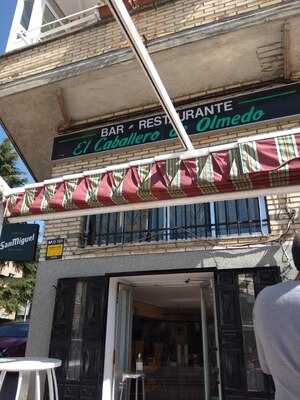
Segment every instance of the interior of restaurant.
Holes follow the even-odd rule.
[[[136,361],[140,358],[143,363],[143,372],[145,376],[145,392],[147,400],[201,400],[207,398],[214,400],[218,399],[218,372],[213,290],[211,285],[212,280],[199,274],[190,274],[187,278],[186,274],[167,275],[125,278],[127,282],[119,283],[119,293],[117,317],[116,367],[115,380],[120,382],[115,387],[120,386],[122,372],[136,370]],[[135,398],[135,385],[131,385],[131,389],[126,389],[126,399]],[[120,399],[120,390],[115,390],[115,399]],[[139,397],[141,392],[139,387]]]

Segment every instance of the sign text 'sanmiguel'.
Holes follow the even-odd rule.
[[[29,261],[35,261],[39,230],[39,224],[5,224],[2,229],[0,241],[0,261],[17,261],[24,262]]]

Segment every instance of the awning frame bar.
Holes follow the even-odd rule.
[[[167,115],[173,127],[185,149],[188,151],[193,151],[194,147],[184,127],[176,110],[152,60],[126,8],[122,0],[105,0],[125,36],[150,83],[159,101]]]
[[[102,214],[117,212],[137,210],[157,208],[172,206],[206,203],[218,201],[233,200],[255,198],[261,196],[295,193],[300,192],[300,185],[295,185],[291,186],[277,187],[263,189],[231,192],[226,193],[222,192],[206,195],[165,200],[162,202],[161,200],[143,203],[143,202],[118,205],[107,207],[103,207],[56,212],[14,217],[6,217],[12,223],[16,223],[29,221],[46,220],[58,220],[66,218],[73,218],[91,215]]]

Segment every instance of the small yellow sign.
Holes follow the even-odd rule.
[[[64,239],[59,238],[57,239],[51,239],[47,241],[46,260],[48,260],[61,259],[63,254],[64,246]]]

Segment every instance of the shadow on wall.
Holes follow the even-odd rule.
[[[196,267],[197,268],[205,268],[209,265],[211,267],[215,267],[219,269],[226,268],[230,268],[230,262],[234,260],[234,267],[239,268],[238,263],[239,259],[241,263],[240,268],[244,268],[245,266],[252,267],[257,267],[274,266],[278,265],[278,253],[280,254],[281,250],[279,245],[277,246],[270,246],[260,251],[259,252],[257,248],[241,250],[240,249],[214,250],[207,250],[203,252],[203,256]]]

